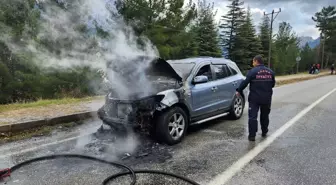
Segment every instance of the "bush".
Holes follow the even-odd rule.
[[[98,92],[105,93],[102,89],[102,80],[98,73],[88,67],[79,67],[72,69],[64,70],[54,69],[50,69],[46,72],[40,70],[36,64],[32,60],[29,56],[23,54],[19,55],[14,54],[2,43],[0,43],[0,49],[3,48],[2,53],[0,53],[0,104],[5,104],[15,102],[21,102],[34,101],[42,98],[45,99],[71,97],[78,98],[87,96],[98,95]]]

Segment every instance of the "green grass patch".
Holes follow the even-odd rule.
[[[326,76],[331,75],[328,73],[324,73],[322,74],[314,75],[298,78],[286,79],[284,80],[276,81],[276,86],[279,86],[288,84],[295,83],[303,81],[310,80]]]
[[[56,105],[71,104],[84,102],[101,99],[102,97],[103,96],[98,96],[96,97],[77,98],[72,98],[54,99],[49,99],[41,100],[43,99],[34,102],[24,103],[18,103],[10,104],[0,105],[0,113],[3,112],[13,110],[21,109],[25,108],[44,107],[42,106]]]
[[[274,76],[277,78],[278,77],[287,77],[291,76],[295,77],[295,76],[309,74],[308,72],[300,72],[295,74],[291,74],[287,75],[289,74],[285,75],[278,75]]]
[[[292,74],[277,75],[274,77],[290,77],[290,76],[294,77],[300,75],[312,75],[307,71],[305,72],[300,72]],[[326,72],[329,72],[329,70],[324,69],[320,71],[319,70],[319,74]]]
[[[16,133],[8,133],[0,135],[0,144],[22,140],[27,139],[29,139],[33,137],[37,137],[50,136],[53,131],[54,130],[58,130],[62,131],[70,129],[76,126],[81,124],[83,122],[69,122],[71,123],[56,124],[58,125],[48,126],[44,126]]]
[[[34,137],[48,136],[49,135],[53,132],[51,131],[56,127],[50,126],[45,126],[38,128],[29,130],[27,131],[17,133],[2,135],[0,137],[0,144],[4,144],[4,143],[16,141],[20,140],[27,139]]]

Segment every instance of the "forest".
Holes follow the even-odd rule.
[[[324,69],[334,62],[336,51],[336,8],[332,6],[324,7],[313,15],[312,18],[320,32],[321,44],[311,49],[307,43],[302,49],[299,45],[300,40],[289,22],[282,22],[272,27],[278,27],[278,32],[274,32],[270,39],[270,20],[266,15],[260,25],[254,25],[250,9],[240,0],[227,0],[229,11],[221,16],[220,24],[215,19],[217,12],[213,2],[200,0],[196,3],[190,0],[187,4],[184,0],[117,0],[107,5],[110,11],[108,17],[121,21],[131,29],[140,48],[149,40],[157,50],[160,57],[166,59],[178,59],[201,56],[226,57],[237,63],[241,70],[245,73],[251,68],[251,59],[258,54],[263,55],[266,65],[268,61],[268,52],[270,45],[272,50],[271,59],[271,68],[278,75],[291,74],[296,72],[297,66],[296,59],[299,55],[301,59],[298,68],[300,72],[307,72],[312,64],[319,62]],[[49,0],[51,3],[44,4],[36,0],[6,0],[6,3],[0,3],[0,104],[33,101],[40,99],[48,99],[68,97],[83,97],[104,94],[101,75],[93,68],[87,65],[75,65],[65,68],[54,67],[50,64],[47,68],[43,63],[48,61],[47,57],[42,61],[40,55],[46,51],[53,54],[53,60],[63,56],[62,51],[74,49],[76,40],[67,33],[83,35],[89,33],[93,34],[102,41],[106,39],[113,40],[112,36],[109,31],[96,25],[94,33],[91,32],[85,22],[67,22],[72,32],[65,31],[63,35],[57,31],[59,40],[51,39],[45,36],[45,19],[44,11],[53,6],[60,8],[65,13],[75,12],[82,0],[70,1],[79,3],[75,5],[62,0]],[[95,46],[100,43],[86,41],[89,45],[84,48],[88,57],[93,51]],[[17,49],[21,48],[30,48],[34,42],[34,49],[43,48],[42,52],[30,52],[33,50]],[[54,14],[58,21],[62,20],[61,16]],[[65,60],[70,63],[74,60]]]

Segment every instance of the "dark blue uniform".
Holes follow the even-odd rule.
[[[237,91],[241,93],[246,88],[249,83],[250,85],[250,92],[248,97],[249,107],[248,116],[249,114],[249,133],[251,137],[255,137],[256,133],[258,129],[258,123],[257,119],[259,108],[261,112],[260,116],[260,120],[261,128],[263,133],[268,133],[269,118],[269,114],[271,109],[271,105],[273,92],[273,88],[275,85],[275,81],[274,72],[270,69],[262,65],[258,65],[250,70],[247,75],[245,80],[241,83]]]

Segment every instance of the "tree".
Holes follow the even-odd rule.
[[[256,35],[255,26],[254,28],[253,22],[251,17],[250,8],[248,8],[244,22],[238,27],[236,36],[235,37],[235,42],[232,49],[231,53],[231,57],[239,66],[242,70],[247,70],[251,67],[251,62],[254,56],[260,54],[261,50],[261,44],[259,39]]]
[[[303,49],[302,49],[300,54],[301,58],[301,60],[299,64],[299,71],[308,71],[310,69],[311,65],[315,63],[315,56],[316,54],[314,50],[310,48],[309,44],[307,42],[306,44]]]
[[[59,69],[47,68],[43,71],[36,63],[36,53],[32,52],[28,52],[23,48],[34,45],[36,49],[49,47],[50,52],[57,52],[58,49],[65,49],[65,44],[72,41],[66,37],[69,35],[64,34],[65,39],[55,41],[47,37],[37,37],[40,31],[40,27],[44,23],[40,16],[41,9],[35,4],[36,0],[15,0],[0,4],[0,30],[3,36],[0,40],[0,104],[24,101],[33,101],[42,98],[55,98],[67,96],[77,97],[96,94],[90,86],[91,82],[97,79],[95,85],[99,86],[99,80],[94,70],[82,70],[80,67],[75,70],[66,71]],[[39,5],[43,8],[45,1]],[[53,2],[54,7],[60,4]],[[73,25],[77,25],[77,22],[73,22]],[[80,30],[85,31],[85,29]]]
[[[196,25],[194,29],[196,29],[196,38],[198,45],[198,54],[201,56],[212,56],[217,57],[221,56],[221,51],[219,47],[219,43],[217,31],[214,21],[214,16],[215,18],[216,13],[214,10],[214,4],[207,3],[206,0],[201,0],[198,2],[197,17],[197,21]]]
[[[191,27],[192,23],[196,16],[196,5],[191,0],[186,5],[183,0],[170,0],[166,1],[158,0],[138,0],[134,1],[128,0],[120,0],[116,2],[117,11],[121,14],[128,24],[133,27],[138,35],[143,35],[148,37],[158,49],[161,57],[167,59],[172,59],[183,58],[185,55],[184,51],[187,50],[189,55],[194,55],[196,50],[195,46],[195,42],[190,35],[194,35],[194,33],[191,29],[187,30]]]
[[[335,52],[336,54],[336,43],[335,45],[336,37],[336,10],[335,6],[330,6],[326,7],[323,7],[321,11],[314,14],[316,15],[311,18],[316,22],[316,26],[321,32],[320,37],[322,42],[321,53],[322,60],[321,65],[322,69],[324,66],[324,62],[325,50],[328,52]]]
[[[259,34],[259,38],[261,42],[261,53],[264,59],[264,63],[268,63],[269,44],[269,43],[271,40],[271,45],[272,49],[271,58],[272,64],[275,65],[278,63],[278,59],[274,42],[274,37],[270,40],[270,29],[269,18],[266,16],[265,15],[262,22],[259,26],[260,33]]]
[[[67,59],[66,63],[72,63],[74,59],[87,60],[90,56],[94,56],[104,49],[105,43],[109,43],[116,36],[110,22],[117,23],[117,30],[125,31],[126,37],[131,33],[135,33],[136,42],[130,39],[137,49],[143,48],[149,39],[157,48],[162,58],[169,59],[176,59],[197,56],[197,55],[220,56],[218,32],[214,19],[216,12],[213,4],[200,0],[198,6],[191,0],[147,0],[100,0],[108,9],[102,20],[100,15],[91,16],[90,10],[82,15],[85,10],[82,6],[85,0],[61,1],[10,0],[6,3],[0,4],[0,30],[2,34],[0,41],[0,104],[22,101],[32,101],[42,98],[78,97],[95,95],[105,91],[97,91],[101,86],[101,77],[91,67],[69,64],[66,69],[53,66],[37,65],[49,63],[49,56],[53,59]],[[243,7],[243,3],[238,0],[230,0],[231,11],[221,19],[226,21],[222,27],[226,37],[222,37],[231,50],[235,47],[243,49],[241,53],[237,52],[236,56],[241,58],[240,63],[244,70],[248,69],[251,58],[257,53],[258,43],[249,13],[245,20]],[[115,7],[110,5],[115,2]]]
[[[269,44],[270,40],[269,36],[270,34],[270,30],[269,19],[266,15],[265,17],[264,15],[263,20],[259,27],[260,33],[259,38],[261,42],[261,54],[262,54],[266,64],[268,61]]]
[[[9,101],[11,98],[10,99],[11,94],[9,92],[9,88],[8,83],[9,85],[12,81],[12,76],[11,76],[8,68],[0,59],[0,103]]]
[[[229,0],[231,3],[227,7],[230,9],[226,15],[222,16],[221,21],[223,21],[224,22],[220,25],[220,29],[222,29],[220,37],[221,37],[221,45],[227,49],[229,58],[231,58],[231,54],[235,41],[235,37],[238,29],[244,21],[244,10],[242,6],[244,5],[244,2],[242,2],[238,0]]]
[[[279,74],[293,73],[293,71],[296,65],[296,57],[299,56],[300,49],[298,48],[299,42],[298,38],[296,35],[292,30],[292,28],[290,24],[286,22],[283,22],[279,24],[279,30],[276,36],[275,46],[277,51],[277,56],[280,62],[281,63],[278,63],[274,64],[274,70]]]

